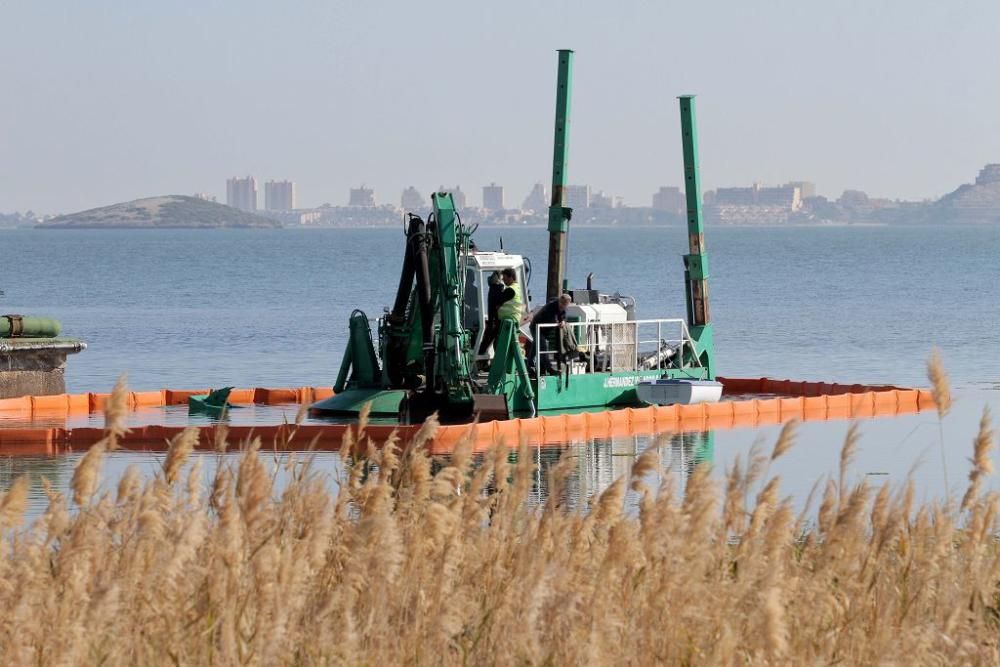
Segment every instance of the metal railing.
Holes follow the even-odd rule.
[[[631,372],[683,367],[685,346],[691,353],[688,358],[695,360],[693,366],[701,366],[685,319],[647,319],[618,322],[566,322],[564,326],[572,332],[576,341],[577,353],[570,352],[569,372],[573,374],[603,372]],[[548,360],[547,367],[553,367],[560,354],[560,333],[550,331],[559,327],[558,323],[538,325],[531,333],[534,339],[534,367],[538,373],[544,358]]]

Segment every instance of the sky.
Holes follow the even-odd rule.
[[[474,205],[481,201],[481,186],[493,182],[506,186],[508,205],[519,205],[533,183],[550,179],[557,48],[571,48],[575,56],[568,180],[624,197],[627,204],[646,205],[659,185],[680,185],[682,169],[677,95],[697,94],[703,188],[808,180],[831,199],[850,188],[893,199],[933,199],[972,179],[986,162],[1000,162],[1000,90],[994,70],[1000,59],[1000,1],[943,2],[879,0],[795,1],[465,1],[378,2],[214,0],[0,0],[0,211],[69,212],[147,196],[207,192],[224,201],[226,177],[251,174],[259,180],[295,180],[301,205],[346,204],[349,187],[374,186],[379,201],[398,203],[401,189],[413,184],[426,195],[440,185],[460,185]]]

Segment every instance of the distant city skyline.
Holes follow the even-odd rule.
[[[540,5],[519,0],[497,5],[438,0],[421,3],[312,3],[281,5],[255,0],[192,4],[97,1],[85,3],[0,3],[0,86],[8,103],[0,107],[0,211],[68,212],[152,195],[206,191],[222,200],[218,178],[238,174],[294,179],[302,208],[340,201],[348,189],[367,182],[395,203],[408,185],[461,184],[478,201],[481,186],[496,181],[510,200],[519,200],[538,182],[547,183],[551,157],[556,48],[576,49],[568,171],[571,183],[589,183],[634,204],[645,203],[659,186],[682,183],[676,95],[697,93],[703,186],[705,190],[758,182],[780,184],[807,177],[831,199],[846,190],[864,190],[874,197],[910,200],[934,199],[973,179],[982,164],[1000,161],[999,92],[985,68],[996,59],[994,28],[1000,24],[1000,4],[992,1],[881,3],[848,0],[838,3],[641,3],[552,2]],[[441,16],[448,16],[449,37],[413,48],[409,36],[434,34]]]

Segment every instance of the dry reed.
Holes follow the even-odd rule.
[[[307,458],[289,463],[290,481],[279,491],[258,441],[244,444],[239,455],[220,455],[216,474],[206,481],[188,459],[194,439],[186,432],[173,441],[160,474],[145,480],[132,468],[121,478],[115,495],[97,493],[103,442],[83,456],[71,483],[74,507],[48,485],[49,509],[31,526],[21,526],[28,481],[20,478],[0,500],[0,527],[6,531],[0,575],[0,651],[4,664],[302,664],[998,664],[1000,552],[996,542],[1000,497],[982,491],[994,435],[984,414],[960,517],[952,506],[914,506],[912,484],[897,492],[847,484],[858,435],[852,427],[842,449],[839,476],[827,484],[814,522],[794,515],[776,477],[766,477],[765,466],[790,448],[795,427],[787,427],[769,457],[756,450],[730,467],[721,490],[705,465],[695,469],[682,495],[652,449],[638,457],[629,475],[606,488],[586,511],[569,511],[561,502],[576,464],[569,456],[550,469],[550,496],[541,506],[528,502],[537,472],[525,444],[512,466],[502,442],[474,466],[469,439],[435,472],[426,448],[438,425],[431,419],[411,442],[372,443],[363,424],[343,442],[347,473],[334,496]],[[629,493],[637,500],[634,512],[624,511]]]
[[[949,380],[939,353],[938,348],[933,348],[927,363],[927,370],[928,378],[931,384],[931,391],[938,415],[939,433],[939,445],[946,495],[950,497],[950,488],[947,467],[947,457],[945,453],[944,417],[949,413],[952,405],[952,400]]]
[[[949,380],[940,356],[939,352],[935,347],[932,351],[927,363],[928,376],[931,386],[932,397],[935,403],[940,418],[942,418],[947,415],[951,408],[952,400]]]

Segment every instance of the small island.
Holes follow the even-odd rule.
[[[282,227],[280,222],[214,202],[194,197],[179,195],[162,196],[140,199],[55,217],[38,224],[37,229],[169,229],[234,228],[275,228]]]

